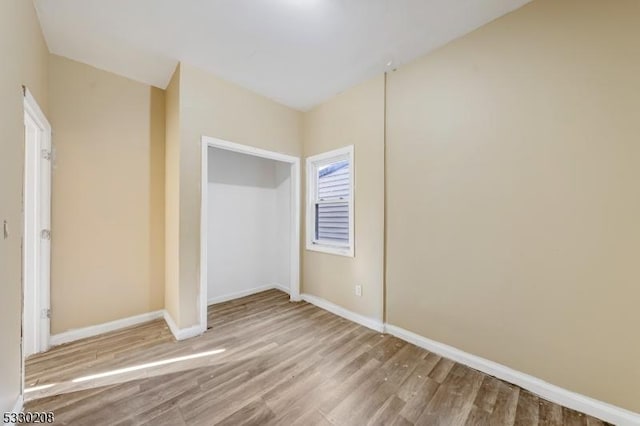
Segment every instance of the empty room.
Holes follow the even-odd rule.
[[[640,425],[640,0],[1,0],[0,15],[0,424],[119,425],[339,425]]]

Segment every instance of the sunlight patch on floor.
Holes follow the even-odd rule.
[[[226,349],[219,349],[210,351],[178,357],[152,362],[124,368],[113,370],[106,372],[80,377],[72,380],[73,383],[77,383],[101,378],[118,375],[164,365],[200,358],[223,353]]]
[[[103,372],[79,377],[71,380],[31,386],[24,390],[25,402],[51,396],[121,383],[144,378],[197,368],[208,365],[211,361],[206,358],[224,353],[227,349],[217,349],[208,351],[165,359]],[[193,361],[187,364],[186,361]]]

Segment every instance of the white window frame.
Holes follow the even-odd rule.
[[[306,250],[350,257],[354,257],[355,253],[354,211],[355,175],[354,150],[353,144],[345,147],[313,156],[306,158],[307,205],[306,212]],[[350,180],[349,178],[350,192],[348,201],[349,207],[349,243],[346,245],[331,243],[315,239],[316,210],[315,205],[317,201],[317,182],[318,170],[325,165],[344,160],[349,160]]]

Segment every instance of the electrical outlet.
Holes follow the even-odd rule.
[[[355,292],[356,296],[362,296],[362,285],[359,284],[355,286]]]

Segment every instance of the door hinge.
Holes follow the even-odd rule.
[[[43,309],[41,312],[41,319],[50,319],[51,317],[51,309]]]
[[[52,158],[52,154],[51,150],[43,149],[41,151],[41,156],[43,159],[48,160],[50,161]]]
[[[51,231],[48,229],[42,229],[41,232],[41,238],[45,240],[51,240]]]

